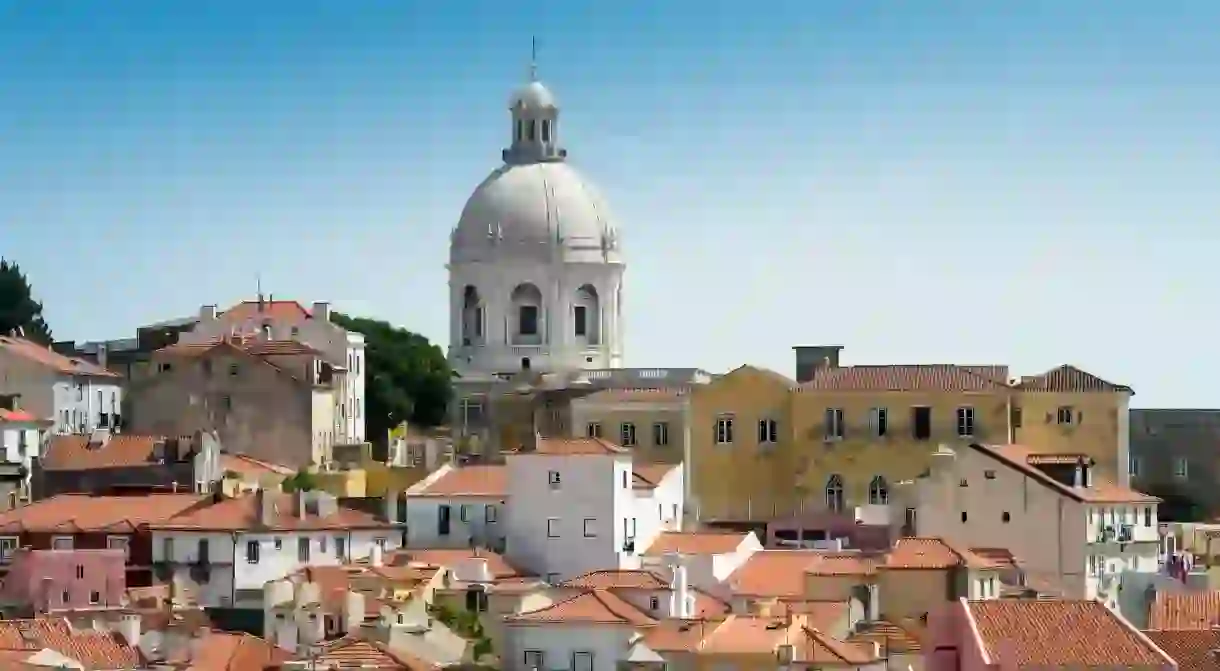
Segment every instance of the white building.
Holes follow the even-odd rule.
[[[360,512],[339,507],[334,496],[318,491],[278,494],[260,490],[253,495],[230,499],[183,513],[151,527],[153,539],[153,557],[159,580],[183,585],[195,593],[202,607],[262,607],[264,585],[308,566],[336,565],[371,556],[375,547],[382,551],[401,547],[400,525]],[[395,507],[387,504],[386,513],[392,513]]]
[[[535,451],[507,454],[505,465],[444,466],[406,491],[406,514],[409,548],[462,548],[477,544],[504,553],[509,562],[553,583],[596,570],[638,568],[642,551],[663,532],[680,531],[684,505],[681,464],[633,464],[629,451],[606,441],[584,438],[538,438]]]
[[[39,419],[27,411],[0,408],[0,498],[0,509],[9,509],[17,506],[20,501],[29,501],[32,466],[32,460],[42,456],[48,430],[53,423],[49,420]]]
[[[325,302],[314,302],[310,310],[295,301],[263,300],[261,295],[258,300],[243,302],[223,312],[219,312],[214,304],[201,307],[199,321],[192,331],[182,334],[178,342],[185,344],[198,344],[210,342],[232,335],[252,336],[269,340],[292,340],[301,342],[323,353],[331,365],[341,372],[342,388],[335,396],[335,444],[365,442],[365,395],[366,365],[365,340],[362,334],[346,330],[331,321],[331,306]]]
[[[622,363],[622,277],[625,266],[616,223],[599,192],[567,162],[567,151],[560,146],[560,109],[552,93],[531,75],[531,80],[510,97],[510,146],[502,151],[503,163],[478,186],[465,205],[451,238],[449,271],[450,285],[450,363],[459,375],[509,373],[523,370],[617,369]]]
[[[0,398],[6,399],[8,407],[18,407],[38,417],[52,418],[54,422],[51,431],[60,434],[72,433],[87,434],[98,428],[121,426],[123,394],[122,379],[116,374],[86,360],[61,355],[44,346],[18,337],[0,335]]]

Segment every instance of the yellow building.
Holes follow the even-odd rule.
[[[968,442],[1029,444],[1042,452],[1087,454],[1095,460],[1103,477],[1127,484],[1127,409],[1131,391],[1069,366],[1013,381],[1004,365],[891,365],[839,366],[835,357],[804,371],[800,382],[771,371],[746,365],[693,390],[690,395],[691,489],[701,519],[761,519],[824,510],[849,510],[852,506],[886,503],[892,484],[919,476],[930,466],[930,455],[938,445]]]
[[[683,459],[685,413],[688,390],[680,388],[663,388],[659,389],[605,389],[570,401],[571,437],[600,437],[632,449],[637,460],[653,463],[680,463]]]

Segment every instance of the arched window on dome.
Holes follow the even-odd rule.
[[[542,120],[541,135],[542,142],[547,143],[551,142],[551,121],[546,119]]]
[[[595,346],[600,344],[601,318],[600,296],[594,286],[587,284],[580,287],[575,293],[572,312],[573,332],[577,342],[585,346]]]
[[[826,504],[828,509],[835,512],[841,512],[844,507],[844,490],[842,477],[837,474],[832,474],[828,479],[825,491]]]
[[[511,331],[513,335],[511,344],[518,344],[525,345],[542,343],[542,294],[536,286],[530,283],[523,283],[514,288],[510,296],[513,323]]]
[[[476,287],[472,285],[466,285],[463,292],[462,315],[462,346],[481,345],[484,341],[484,312],[481,297]]]

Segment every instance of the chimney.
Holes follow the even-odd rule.
[[[1078,488],[1086,486],[1084,483],[1084,468],[1083,462],[1078,462],[1075,467],[1074,474],[1073,486]]]
[[[840,364],[840,353],[844,347],[840,345],[825,345],[821,346],[794,346],[796,382],[801,383],[812,381],[818,370],[833,368],[838,368]]]
[[[104,428],[98,428],[91,432],[87,445],[88,449],[99,449],[106,446],[110,439],[111,435],[108,429]]]
[[[138,647],[141,634],[141,617],[138,613],[125,612],[120,615],[117,625],[118,632],[130,647]]]
[[[376,567],[380,567],[384,565],[383,549],[380,543],[374,543],[371,548],[370,555],[370,566]]]
[[[307,505],[308,501],[307,492],[303,490],[298,490],[296,493],[297,514],[298,518],[303,519],[307,518],[308,507]]]
[[[671,568],[672,574],[670,589],[670,617],[680,619],[689,619],[693,617],[694,611],[694,601],[689,589],[686,562],[684,557],[679,552],[665,554],[665,563]]]
[[[385,508],[384,517],[387,522],[396,523],[401,520],[397,520],[399,492],[392,490],[388,490],[385,496],[384,504]]]
[[[269,495],[264,488],[259,488],[255,494],[260,526],[270,526],[274,524],[276,515],[276,505],[274,495]]]
[[[320,321],[331,321],[331,308],[329,302],[320,301],[316,301],[312,304],[311,315],[312,318]]]
[[[204,305],[200,308],[199,317],[201,322],[211,321],[217,319],[218,313],[217,305]]]

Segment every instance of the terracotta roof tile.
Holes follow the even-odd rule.
[[[182,512],[207,505],[211,498],[190,494],[151,494],[136,496],[97,496],[77,494],[63,494],[0,513],[0,530],[14,532],[22,531],[44,533],[79,531],[111,531],[117,533],[130,533],[142,525],[160,522]]]
[[[299,515],[296,496],[292,494],[268,492],[263,495],[275,498],[275,516],[265,525],[259,522],[259,494],[249,495],[223,500],[214,504],[187,511],[151,525],[153,528],[171,530],[195,530],[232,531],[252,529],[261,529],[285,531],[318,529],[360,529],[395,528],[393,524],[381,520],[370,514],[337,506],[333,515],[321,516],[315,514]]]
[[[347,669],[354,668],[384,671],[433,671],[441,667],[425,661],[399,650],[393,650],[387,646],[378,642],[351,638],[344,638],[325,645],[312,661],[321,669]]]
[[[596,589],[584,592],[542,608],[505,617],[505,622],[513,624],[557,623],[585,624],[610,624],[640,626],[649,626],[655,624],[655,620],[609,590]]]
[[[1159,498],[1126,488],[1095,478],[1092,487],[1075,487],[1064,484],[1028,462],[1031,455],[1041,454],[1024,446],[1014,445],[986,445],[974,443],[968,447],[985,454],[1027,475],[1077,501],[1089,503],[1160,503]]]
[[[13,355],[63,374],[113,378],[120,378],[121,376],[98,365],[81,358],[64,356],[46,347],[25,339],[9,336],[0,336],[0,349]]]
[[[648,628],[643,633],[643,643],[650,649],[657,652],[694,652],[698,650],[704,639],[712,633],[722,623],[717,621],[664,619],[658,621],[656,626]]]
[[[1150,610],[1149,628],[1161,630],[1186,630],[1209,629],[1220,625],[1220,590],[1209,590],[1197,592],[1175,593],[1158,591]]]
[[[223,471],[231,471],[243,477],[251,477],[258,478],[266,475],[283,476],[291,476],[296,472],[294,468],[276,464],[245,455],[229,453],[225,453],[220,455],[220,466]]]
[[[18,410],[0,409],[0,421],[7,422],[44,422],[53,423],[51,419],[39,419],[29,412],[24,410]]]
[[[659,557],[667,553],[675,552],[685,554],[724,554],[736,551],[748,534],[732,532],[705,532],[701,531],[689,532],[667,531],[660,534],[642,553],[646,557]]]
[[[756,552],[731,574],[727,581],[733,593],[742,595],[772,597],[802,597],[805,591],[805,571],[825,554],[819,551],[803,550],[762,550]]]
[[[190,659],[186,661],[191,671],[258,671],[270,667],[278,666],[292,659],[289,653],[263,639],[248,634],[217,631],[210,631],[192,644]]]
[[[599,438],[557,438],[540,436],[536,440],[536,448],[531,452],[519,452],[514,454],[521,455],[534,454],[552,456],[582,456],[589,455],[606,456],[630,454],[630,450],[609,441]]]
[[[661,481],[676,469],[681,467],[677,464],[639,463],[632,466],[635,489],[652,489],[659,485]]]
[[[446,466],[447,470],[430,482],[421,482],[421,486],[417,491],[414,487],[408,494],[412,497],[445,497],[450,498],[463,497],[503,499],[508,493],[507,467],[502,465],[466,465],[464,466]]]
[[[826,665],[850,665],[855,666],[871,664],[879,660],[871,641],[845,642],[816,629],[805,627],[801,631],[802,636],[795,644],[795,659],[807,664]]]
[[[1178,663],[1178,671],[1220,671],[1220,662],[1217,658],[1217,650],[1220,650],[1220,630],[1212,629],[1195,629],[1193,630],[1152,630],[1144,633],[1158,646]]]
[[[908,537],[898,539],[886,556],[882,566],[888,570],[917,569],[947,569],[961,566],[978,569],[998,568],[997,564],[966,549],[956,548],[941,538]]]
[[[42,461],[42,467],[47,470],[86,470],[142,466],[156,463],[154,452],[159,446],[161,458],[170,462],[178,460],[189,454],[193,444],[193,437],[170,438],[165,436],[130,434],[109,434],[101,442],[92,442],[92,435],[72,435],[52,436]],[[189,487],[191,483],[180,483]]]
[[[1074,393],[1090,392],[1120,392],[1133,393],[1129,386],[1112,383],[1068,364],[1064,364],[1041,374],[1022,377],[1016,388],[1028,392]]]
[[[1105,667],[1111,668],[1148,666],[1163,667],[1172,662],[1137,631],[1104,605],[1095,601],[1022,600],[1002,599],[966,602],[967,615],[976,627],[985,652],[996,665],[1006,668],[1039,666],[1044,667]]]
[[[877,643],[884,654],[906,654],[920,652],[922,648],[922,642],[916,634],[900,626],[885,620],[861,623],[858,629],[848,637],[848,642],[861,643]]]
[[[824,577],[845,576],[869,576],[875,574],[878,564],[885,560],[857,552],[816,552],[807,565],[802,569],[804,574]]]
[[[813,379],[800,385],[799,391],[933,391],[956,392],[983,392],[1006,388],[1008,381],[1008,366],[998,365],[919,364],[915,365],[874,365],[820,368],[815,373]]]
[[[28,650],[33,652],[48,648],[79,662],[89,671],[139,668],[142,664],[139,652],[112,633],[89,630],[74,630],[66,619],[50,618],[19,620],[0,620],[0,648],[11,650]]]
[[[478,558],[487,560],[488,570],[496,580],[526,576],[526,574],[514,567],[500,554],[480,548],[473,549],[463,548],[451,548],[449,549],[420,549],[396,550],[386,555],[385,563],[389,566],[406,566],[413,563],[453,568],[468,560]]]
[[[600,570],[584,574],[563,582],[559,586],[565,588],[575,588],[585,590],[618,588],[656,590],[670,589],[670,584],[655,573],[645,570]]]
[[[230,323],[261,319],[297,321],[311,318],[309,311],[296,301],[253,300],[241,302],[218,314],[219,321]]]
[[[779,645],[792,642],[793,625],[783,617],[758,617],[737,615],[728,617],[709,634],[705,636],[702,644],[699,649],[699,653],[732,655],[741,654],[767,654],[775,652]]]

